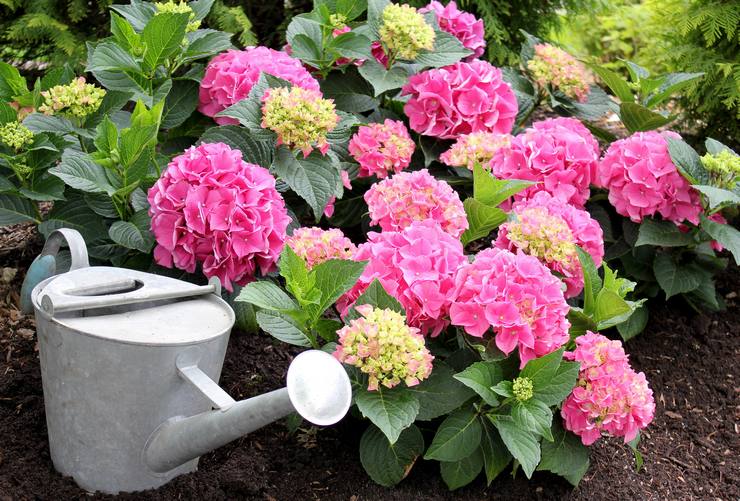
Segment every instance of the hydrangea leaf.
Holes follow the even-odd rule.
[[[490,421],[485,420],[481,415],[480,419],[483,433],[482,437],[481,450],[483,455],[485,472],[488,486],[502,472],[511,461],[512,457],[502,440],[496,428],[491,425]]]
[[[525,401],[515,401],[512,405],[512,417],[515,423],[521,428],[526,429],[544,437],[547,441],[552,441],[553,439],[550,429],[553,419],[553,415],[548,405],[536,398],[531,398]]]
[[[409,388],[410,392],[416,395],[420,405],[419,412],[416,419],[422,421],[428,421],[451,412],[473,397],[474,393],[453,377],[454,373],[445,363],[436,362],[430,376],[419,384]]]
[[[289,311],[297,309],[298,305],[279,287],[269,280],[258,280],[250,283],[243,287],[240,294],[235,300],[238,302],[246,302],[263,309],[274,311]]]
[[[311,347],[312,343],[310,339],[295,320],[286,314],[277,311],[261,310],[256,313],[256,319],[260,328],[280,341],[290,344],[303,347]]]
[[[502,440],[513,457],[519,462],[523,469],[527,478],[531,478],[534,471],[540,461],[540,444],[535,434],[518,426],[510,417],[505,416],[490,417]]]
[[[577,436],[565,430],[557,419],[552,422],[552,433],[554,440],[550,442],[543,442],[541,450],[542,459],[537,469],[546,471],[550,471],[563,477],[576,487],[590,466],[589,450]]]
[[[479,447],[473,454],[461,460],[453,462],[440,462],[440,472],[443,480],[450,490],[455,490],[468,484],[476,478],[482,470],[484,465],[484,460],[482,452]]]
[[[495,407],[499,405],[498,397],[490,388],[499,383],[502,379],[503,375],[500,366],[494,362],[476,362],[465,369],[465,370],[454,375],[454,378],[477,393],[487,404]]]
[[[363,434],[360,443],[360,459],[364,469],[375,482],[386,487],[390,487],[397,484],[407,476],[417,459],[424,451],[424,440],[420,431],[416,426],[412,425],[401,432],[396,442],[392,444],[383,432],[377,427],[371,424]]]
[[[480,445],[482,432],[481,425],[476,413],[470,408],[463,408],[452,413],[441,423],[424,457],[426,459],[434,459],[449,462],[459,461],[471,455]]]
[[[549,406],[560,404],[570,393],[575,386],[579,371],[580,366],[578,362],[561,361],[555,374],[543,384],[535,384],[533,398],[538,400]]]
[[[736,263],[740,265],[740,232],[731,225],[719,223],[708,219],[702,215],[701,220],[701,228],[730,252],[732,253]]]
[[[419,403],[415,395],[404,388],[400,387],[389,390],[381,386],[375,391],[369,391],[363,388],[355,393],[355,402],[362,414],[373,422],[385,435],[391,444],[397,443],[402,431],[412,425],[419,411]]]
[[[669,153],[672,161],[675,165],[680,173],[692,184],[697,184],[704,185],[711,184],[710,175],[703,166],[700,158],[697,152],[690,146],[681,139],[670,137],[666,137]]]
[[[681,232],[675,224],[669,221],[659,221],[645,218],[639,228],[638,239],[634,246],[651,245],[665,247],[687,246],[694,243],[693,237],[688,233]]]
[[[388,70],[382,65],[374,60],[367,60],[359,69],[359,73],[371,84],[374,90],[374,97],[378,97],[385,92],[401,88],[408,81],[408,72],[401,66],[395,66]]]

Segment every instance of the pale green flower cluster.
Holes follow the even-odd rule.
[[[99,107],[106,93],[104,89],[97,87],[92,84],[87,84],[84,77],[79,77],[67,85],[57,85],[41,93],[45,103],[39,107],[39,111],[48,115],[61,115],[71,117],[83,118],[95,112]]]
[[[435,31],[415,8],[408,5],[391,4],[382,11],[382,24],[379,30],[380,40],[388,50],[394,53],[400,58],[406,60],[415,60],[421,49],[434,50]]]
[[[529,60],[527,66],[537,84],[543,87],[549,84],[567,96],[580,102],[586,102],[588,97],[590,77],[583,65],[571,55],[559,48],[549,44],[537,44],[534,48],[535,53],[533,58]]]
[[[534,394],[534,388],[533,383],[531,379],[527,377],[519,377],[514,380],[512,386],[512,391],[516,399],[521,402],[524,402],[532,398]]]
[[[702,164],[712,177],[715,185],[723,188],[734,189],[740,179],[740,157],[727,150],[723,150],[714,156],[708,153],[701,157]]]
[[[576,258],[576,249],[575,240],[569,226],[563,218],[549,214],[545,208],[537,207],[524,209],[517,216],[517,220],[507,224],[507,238],[519,248],[525,250],[528,254],[536,257],[548,263],[567,263]]]
[[[202,22],[195,19],[195,14],[189,5],[185,2],[176,2],[172,0],[165,2],[158,2],[154,4],[157,10],[157,14],[164,13],[189,13],[189,22],[186,28],[186,32],[192,32],[198,29]]]
[[[0,141],[10,147],[17,151],[30,144],[33,140],[34,134],[28,128],[16,121],[11,121],[0,126]]]

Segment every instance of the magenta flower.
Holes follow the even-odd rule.
[[[404,112],[409,118],[411,128],[421,134],[446,139],[455,139],[460,135],[480,131],[486,131],[504,134],[511,132],[518,110],[515,94],[507,83],[503,81],[501,70],[480,59],[469,62],[460,62],[441,68],[424,71],[412,76],[402,90],[402,94],[411,96],[404,107]]]
[[[374,279],[378,279],[380,283],[389,294],[398,300],[405,309],[409,325],[419,329],[423,335],[430,333],[435,337],[449,324],[448,315],[454,287],[454,278],[457,271],[466,261],[460,241],[443,231],[439,225],[432,221],[419,221],[398,232],[368,233],[368,241],[360,246],[354,256],[355,261],[367,260],[368,264],[356,285],[336,303],[343,315]]]
[[[220,54],[211,60],[207,67],[200,85],[198,110],[205,115],[213,118],[219,124],[238,124],[237,120],[227,117],[216,117],[215,115],[246,97],[263,72],[288,81],[297,86],[310,90],[319,91],[319,84],[302,65],[300,60],[292,58],[288,54],[265,47],[247,47],[244,51],[229,50]]]
[[[429,220],[437,222],[444,231],[457,238],[468,228],[466,213],[458,195],[446,182],[437,180],[425,170],[399,173],[375,184],[365,193],[364,198],[368,205],[371,224],[379,225],[383,231],[401,231],[415,221],[424,221]]]
[[[702,211],[700,195],[677,170],[670,157],[666,137],[679,138],[677,134],[670,132],[660,133],[653,131],[635,133],[627,138],[612,143],[600,163],[598,170],[598,183],[609,191],[609,200],[619,214],[629,217],[633,222],[641,222],[644,217],[659,214],[666,220],[679,224],[688,221],[697,225]]]
[[[612,341],[602,335],[588,332],[584,335],[576,338],[576,348],[574,352],[565,352],[565,358],[579,362],[580,370],[576,386],[563,403],[561,413],[566,429],[580,436],[584,445],[592,445],[603,433],[624,438],[625,443],[633,440],[639,431],[648,426],[654,417],[655,405],[652,391],[649,387],[644,373],[637,373],[630,367],[628,358],[619,341]]]
[[[401,171],[409,165],[416,145],[411,138],[403,122],[387,119],[382,123],[372,123],[368,125],[359,127],[357,133],[351,138],[348,148],[351,155],[360,165],[358,177],[367,177],[375,175],[380,179],[387,177],[389,173]]]
[[[233,290],[232,282],[243,285],[253,280],[258,268],[264,274],[273,270],[286,238],[286,228],[290,220],[283,199],[275,188],[275,180],[266,169],[243,161],[241,152],[222,143],[205,143],[192,147],[173,159],[158,181],[148,192],[152,231],[157,242],[154,252],[155,262],[170,268],[174,266],[190,273],[195,271],[197,263],[202,263],[203,273],[208,277],[218,277],[226,289]]]
[[[513,139],[508,147],[502,147],[497,150],[491,162],[491,168],[494,175],[503,179],[517,179],[535,181],[539,183],[515,195],[514,200],[526,199],[539,191],[547,191],[560,200],[582,208],[590,195],[590,185],[595,176],[599,157],[599,145],[590,133],[578,120],[570,118],[557,118],[537,122]]]
[[[316,227],[305,227],[295,230],[291,236],[287,239],[286,244],[299,256],[305,260],[308,269],[331,259],[351,259],[356,250],[355,245],[345,236],[341,230],[335,228],[326,230]]]
[[[450,1],[445,8],[439,1],[432,1],[425,7],[419,10],[420,13],[435,12],[440,29],[456,37],[463,45],[466,48],[474,52],[468,59],[469,60],[480,57],[485,50],[486,44],[484,36],[484,25],[483,21],[478,19],[472,14],[458,9],[455,1]]]
[[[542,191],[535,194],[532,198],[514,203],[512,212],[515,217],[501,226],[494,246],[514,251],[519,249],[528,254],[536,257],[550,269],[560,274],[567,287],[565,298],[577,296],[583,289],[583,276],[575,246],[579,246],[591,255],[597,267],[601,265],[604,253],[603,232],[598,222],[593,219],[587,211],[577,208],[554,197],[547,192]]]
[[[507,355],[518,347],[521,368],[530,360],[555,351],[568,341],[570,324],[566,317],[570,309],[564,298],[560,281],[536,258],[519,251],[515,254],[504,249],[492,248],[479,252],[474,261],[459,270],[455,279],[455,291],[450,311],[451,324],[463,327],[470,336],[482,337],[492,327],[496,346]]]

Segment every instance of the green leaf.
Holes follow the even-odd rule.
[[[161,122],[161,128],[166,129],[174,128],[186,121],[195,110],[198,104],[198,91],[199,87],[198,83],[190,80],[178,80],[173,83],[172,88],[166,97]]]
[[[115,188],[110,184],[106,175],[105,169],[97,164],[86,154],[69,149],[67,149],[62,156],[61,163],[55,167],[49,169],[49,173],[58,177],[71,187],[88,192],[101,192],[111,195],[115,192]]]
[[[715,240],[733,254],[736,264],[740,265],[740,232],[731,225],[719,223],[711,220],[702,215],[701,218],[701,228]]]
[[[619,333],[623,340],[626,341],[634,337],[643,331],[647,324],[649,316],[649,312],[647,307],[643,306],[636,309],[630,317],[625,321],[616,326]]]
[[[136,31],[141,32],[156,12],[156,8],[153,3],[139,0],[131,0],[130,5],[124,4],[115,4],[111,6],[111,9],[123,16],[130,22]]]
[[[279,287],[269,280],[260,280],[248,284],[242,288],[241,292],[235,301],[240,302],[246,302],[263,309],[272,311],[285,312],[299,309],[297,304]]]
[[[341,179],[338,165],[332,162],[330,158],[315,151],[307,158],[298,159],[287,147],[281,146],[278,150],[273,162],[271,170],[287,183],[293,191],[306,201],[313,210],[316,222],[321,219],[323,212],[331,197],[335,196],[338,186],[341,186]]]
[[[725,205],[736,205],[740,204],[740,195],[732,191],[711,186],[703,185],[693,185],[693,187],[705,195],[709,205],[709,209],[712,210]]]
[[[455,490],[468,484],[476,478],[483,468],[484,464],[484,459],[480,447],[473,454],[461,460],[453,462],[440,462],[440,472],[443,480],[450,490]]]
[[[643,459],[642,455],[638,449],[641,437],[638,430],[636,437],[628,443],[633,453],[636,462],[635,471],[639,473],[643,465]]]
[[[723,151],[727,151],[732,154],[737,155],[734,150],[730,148],[722,143],[712,138],[707,138],[705,142],[705,147],[707,152],[711,155],[718,155]]]
[[[96,136],[94,142],[95,146],[99,152],[101,152],[109,156],[112,151],[118,149],[118,129],[114,123],[106,116],[96,129]]]
[[[475,165],[473,174],[474,178],[474,198],[484,205],[496,207],[510,197],[519,192],[536,183],[530,181],[518,180],[514,179],[502,180],[497,179],[488,171],[479,165]]]
[[[566,109],[571,108],[574,116],[582,120],[591,121],[595,121],[613,112],[619,111],[616,104],[606,92],[596,85],[591,85],[589,91],[587,98],[587,102],[583,103],[576,101],[568,101],[566,105]]]
[[[111,16],[111,32],[117,43],[129,53],[135,53],[142,43],[140,37],[133,28],[133,27],[126,19],[114,13]]]
[[[639,230],[638,239],[634,246],[651,245],[665,247],[677,247],[690,245],[694,243],[694,238],[688,233],[681,232],[675,224],[669,221],[660,221],[645,218],[640,225]]]
[[[295,253],[289,245],[284,246],[279,262],[280,275],[285,278],[287,289],[292,292],[301,304],[309,302],[306,296],[310,290],[314,290],[315,279],[315,275],[309,275],[305,261]]]
[[[617,293],[604,287],[597,296],[596,301],[594,315],[594,319],[601,330],[607,327],[605,324],[611,319],[630,313],[632,309],[628,303]]]
[[[311,270],[311,274],[315,279],[315,286],[321,293],[321,298],[315,310],[318,313],[313,316],[316,318],[333,304],[346,292],[354,286],[367,265],[367,261],[355,261],[347,260],[331,259],[316,266]]]
[[[14,109],[8,104],[4,102],[0,101],[0,125],[3,125],[9,122],[16,120],[17,116],[16,110]]]
[[[465,231],[461,237],[463,245],[475,240],[486,237],[496,228],[506,221],[507,217],[506,213],[502,210],[498,208],[485,205],[474,198],[466,198],[463,203],[467,217],[469,228]]]
[[[650,72],[645,68],[633,62],[629,61],[624,61],[630,74],[631,79],[636,82],[642,79],[648,78],[650,76]]]
[[[454,375],[454,378],[473,390],[489,405],[495,407],[499,405],[499,401],[496,394],[490,388],[499,383],[503,377],[501,367],[496,362],[476,362],[468,367],[463,371]]]
[[[401,432],[395,443],[390,443],[387,438],[380,429],[371,424],[362,435],[359,448],[360,452],[360,459],[364,469],[375,482],[386,487],[393,487],[407,476],[417,459],[424,451],[424,439],[419,429],[413,424]]]
[[[195,15],[195,20],[201,21],[201,20],[205,19],[211,10],[215,0],[195,0],[187,3]]]
[[[535,385],[534,392],[534,398],[549,406],[560,404],[571,392],[575,386],[580,367],[579,363],[575,362],[561,361],[559,366],[554,376],[545,382],[540,381],[540,384]]]
[[[28,92],[26,81],[20,74],[19,70],[13,66],[3,61],[0,61],[0,101],[8,102],[13,101],[15,97],[20,96]]]
[[[40,177],[35,178],[30,189],[26,188],[20,188],[20,193],[31,200],[40,201],[45,201],[64,200],[65,183],[60,179],[47,173],[43,173]]]
[[[542,458],[537,469],[541,471],[549,471],[563,477],[576,487],[590,466],[589,450],[576,435],[564,430],[559,420],[554,420],[552,427],[553,442],[542,442],[541,454]]]
[[[480,445],[482,433],[481,425],[475,412],[469,408],[461,408],[449,415],[440,425],[424,457],[426,459],[434,459],[449,462],[462,460],[472,454]]]
[[[231,34],[220,31],[205,29],[200,29],[193,32],[187,33],[186,36],[188,43],[184,53],[181,58],[182,63],[188,63],[220,53],[233,47],[231,43]]]
[[[364,79],[361,78],[355,71],[343,73],[333,72],[325,79],[321,81],[321,90],[325,97],[333,99],[337,109],[353,113],[360,113],[376,109],[379,105],[379,101],[372,97],[373,90]]]
[[[154,69],[180,50],[180,46],[185,36],[185,32],[189,19],[189,13],[159,13],[152,18],[147,24],[143,30],[141,38],[146,47],[143,58],[145,63],[150,69]]]
[[[213,127],[206,130],[201,137],[199,143],[211,143],[222,142],[234,148],[238,149],[242,152],[244,161],[262,166],[266,168],[272,164],[273,160],[274,145],[272,141],[264,141],[258,140],[253,137],[248,129],[233,125],[227,125],[227,126]]]
[[[513,393],[513,386],[512,381],[504,380],[506,381],[501,381],[495,385],[491,388],[493,392],[506,398],[510,398],[514,396]]]
[[[556,375],[563,356],[564,349],[562,348],[549,354],[530,360],[521,371],[519,376],[523,378],[525,377],[531,379],[533,383],[535,391],[539,388],[543,388],[547,386],[554,376]]]
[[[534,432],[552,442],[553,438],[550,429],[552,422],[553,415],[548,405],[534,398],[522,402],[517,400],[512,404],[512,417],[515,423],[521,428]]]
[[[704,274],[699,271],[696,266],[680,264],[676,263],[672,255],[665,253],[659,253],[655,258],[653,265],[653,269],[657,282],[666,294],[666,299],[678,294],[689,292],[697,288],[701,283]]]
[[[672,137],[666,137],[668,148],[672,162],[674,163],[681,174],[693,185],[705,185],[710,184],[711,180],[710,176],[704,167],[699,156],[695,150],[681,139],[677,139]]]
[[[335,5],[335,12],[344,16],[349,20],[354,20],[366,11],[368,3],[367,0],[336,0]]]
[[[485,472],[488,486],[502,472],[511,461],[512,457],[506,446],[503,442],[496,428],[492,426],[490,421],[485,420],[483,417],[479,417],[483,432],[481,446],[481,450],[483,454]]]
[[[586,316],[589,316],[593,313],[595,305],[595,299],[602,287],[602,282],[597,269],[591,255],[580,247],[576,247],[579,261],[583,272],[584,282],[584,304],[583,311]]]
[[[603,66],[594,64],[589,66],[613,92],[615,96],[619,98],[621,102],[634,102],[634,97],[627,82],[618,74],[610,70]]]
[[[575,339],[577,337],[586,333],[586,331],[597,331],[597,325],[590,316],[584,314],[580,308],[571,307],[567,317],[571,325],[569,332],[571,339]]]
[[[288,315],[277,311],[261,310],[256,313],[256,319],[260,328],[280,341],[290,344],[303,347],[312,347],[311,339],[305,334],[298,323]]]
[[[333,38],[329,43],[329,47],[343,57],[358,60],[365,60],[373,57],[371,51],[371,42],[366,36],[353,32],[347,32]]]
[[[357,299],[354,304],[357,305],[361,305],[368,304],[376,308],[385,309],[389,309],[405,315],[404,307],[394,298],[387,293],[380,282],[375,278],[368,287]]]
[[[292,38],[291,45],[292,56],[313,67],[318,68],[322,67],[322,54],[317,44],[308,36],[304,34],[297,34]]]
[[[540,461],[540,445],[536,435],[530,431],[524,430],[518,426],[510,419],[491,419],[505,445],[514,458],[519,462],[527,478],[531,478],[532,474]]]
[[[661,104],[671,97],[674,94],[691,83],[698,78],[702,77],[705,73],[672,73],[667,75],[665,79],[656,92],[647,99],[646,105],[648,108],[652,108]]]
[[[148,95],[151,89],[151,82],[144,77],[142,68],[134,58],[121,47],[111,40],[104,40],[89,48],[87,71],[91,72],[102,85],[109,89],[121,91],[144,93]]]
[[[419,403],[414,394],[401,387],[397,387],[390,390],[381,386],[375,391],[369,391],[364,388],[356,392],[355,401],[363,416],[371,420],[385,435],[391,444],[396,443],[402,431],[412,425],[419,410]]]
[[[367,82],[371,84],[374,90],[374,97],[378,97],[385,92],[392,90],[400,89],[407,81],[409,76],[406,70],[400,66],[395,66],[388,70],[381,64],[372,59],[367,61],[357,70]]]
[[[619,116],[626,128],[632,133],[640,131],[647,131],[656,129],[665,125],[673,121],[673,118],[663,116],[663,115],[653,112],[639,104],[631,102],[622,102],[620,106]]]
[[[427,421],[449,413],[459,407],[475,394],[453,377],[454,373],[452,369],[442,362],[436,362],[434,366],[430,377],[419,384],[407,390],[417,396],[420,406],[419,412],[416,419],[422,421]]]
[[[0,197],[0,226],[4,226],[26,222],[38,222],[37,217],[37,211],[35,206],[29,199],[13,195],[3,193]]]
[[[43,222],[39,224],[39,232],[48,238],[49,234],[54,230],[61,228],[70,228],[75,229],[80,232],[86,241],[92,242],[107,234],[107,230],[100,216],[90,209],[80,193],[68,190],[65,201],[55,202],[52,209]]]
[[[92,128],[98,125],[103,119],[103,118],[111,115],[115,112],[119,111],[122,107],[126,105],[133,95],[131,92],[127,92],[111,90],[107,90],[97,111],[86,118],[84,126],[86,128]]]
[[[111,239],[116,243],[124,247],[146,253],[150,252],[154,242],[150,234],[142,231],[133,223],[125,221],[115,221],[111,226],[108,233]]]
[[[460,41],[453,35],[440,30],[435,30],[434,50],[430,51],[422,50],[413,62],[424,67],[429,67],[436,68],[453,64],[472,54],[472,51],[464,47]]]

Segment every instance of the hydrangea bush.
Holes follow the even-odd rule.
[[[589,467],[588,446],[606,434],[635,443],[656,412],[653,396],[645,376],[632,370],[621,344],[605,336],[632,337],[647,323],[646,295],[682,296],[697,309],[722,307],[711,278],[727,261],[715,252],[723,247],[738,260],[740,233],[727,223],[740,201],[738,155],[710,138],[701,155],[674,133],[651,130],[668,123],[646,108],[668,97],[652,93],[638,106],[630,89],[597,69],[620,103],[594,84],[585,66],[559,48],[528,35],[518,68],[496,68],[485,60],[484,23],[452,2],[433,1],[419,9],[387,0],[349,2],[316,0],[313,11],[295,17],[287,24],[285,49],[233,46],[228,35],[203,26],[212,1],[154,4],[137,1],[112,7],[111,36],[90,44],[86,76],[55,68],[31,87],[10,64],[0,64],[0,225],[34,221],[44,235],[62,226],[82,230],[94,261],[161,272],[172,267],[192,282],[216,276],[228,291],[243,330],[253,325],[285,343],[328,351],[343,362],[352,381],[356,413],[369,423],[360,442],[360,461],[373,480],[388,487],[402,481],[417,461],[438,461],[441,477],[454,490],[484,474],[489,484],[509,466],[530,478],[536,470],[552,471],[577,485]],[[615,111],[632,135],[619,140],[605,135],[592,121]],[[532,122],[529,115],[544,103],[561,116]]]

